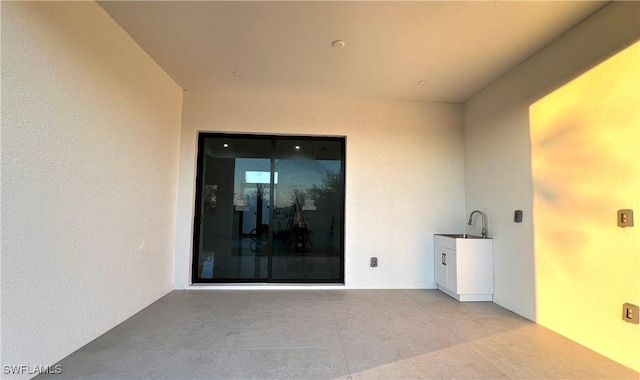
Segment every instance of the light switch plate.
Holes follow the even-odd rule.
[[[633,210],[631,209],[622,209],[617,211],[617,225],[620,227],[633,227],[634,225],[633,214]]]

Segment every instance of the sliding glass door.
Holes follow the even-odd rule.
[[[342,272],[343,199],[344,195],[342,172],[342,141],[335,141],[300,139],[280,139],[275,141],[275,170],[279,176],[279,182],[275,185],[277,196],[273,227],[274,231],[271,280],[327,280],[340,281]]]
[[[254,138],[240,138],[204,135],[200,137],[199,151],[195,241],[194,282],[217,280],[226,281],[263,281],[267,280],[268,244],[262,236],[266,236],[270,210],[269,201],[272,144],[270,140]]]
[[[237,135],[219,134],[200,134],[199,145],[193,268],[193,282],[344,282],[344,139],[333,138]]]

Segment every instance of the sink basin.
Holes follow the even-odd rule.
[[[439,234],[437,235],[442,236],[452,238],[473,239],[479,239],[483,238],[481,236],[465,234]]]

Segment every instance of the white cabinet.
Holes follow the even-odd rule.
[[[436,282],[440,288],[443,287],[455,293],[457,289],[456,257],[456,251],[452,249],[440,246],[436,246],[435,253],[436,251]]]
[[[450,296],[460,301],[492,301],[494,289],[493,284],[493,240],[477,238],[458,238],[441,235],[435,235],[434,239],[435,243],[434,249],[435,261],[435,275],[438,288]]]

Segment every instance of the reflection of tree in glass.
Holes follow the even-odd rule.
[[[297,189],[293,189],[291,196],[290,194],[291,200],[291,205],[296,207],[304,205],[305,201],[308,197],[305,191],[303,190]]]
[[[315,201],[316,204],[321,203],[326,207],[335,204],[340,198],[339,190],[341,187],[341,174],[340,170],[331,170],[325,169],[323,174],[322,183],[319,185],[315,184],[311,187],[304,190],[298,189],[293,190],[291,197],[291,204],[297,206],[303,206],[307,199]]]
[[[299,189],[294,189],[291,195],[292,200],[292,204],[291,208],[295,211],[295,220],[291,220],[292,224],[288,227],[294,227],[294,226],[302,228],[306,228],[306,223],[303,216],[302,212],[302,208],[305,203],[307,196],[305,192]]]
[[[340,170],[331,170],[325,169],[321,184],[316,184],[304,190],[296,189],[291,195],[292,207],[296,208],[297,214],[301,212],[306,200],[314,201],[317,211],[305,212],[302,219],[306,227],[315,232],[311,238],[314,247],[321,247],[328,254],[339,254],[339,238],[340,234],[336,232],[336,226],[341,226],[341,202],[342,194],[340,190],[342,187],[342,178]],[[296,215],[297,219],[303,215]]]
[[[316,201],[316,202],[330,205],[334,205],[339,199],[339,190],[341,187],[341,175],[340,170],[331,170],[325,169],[323,176],[322,185],[314,185],[305,192],[308,198]]]

